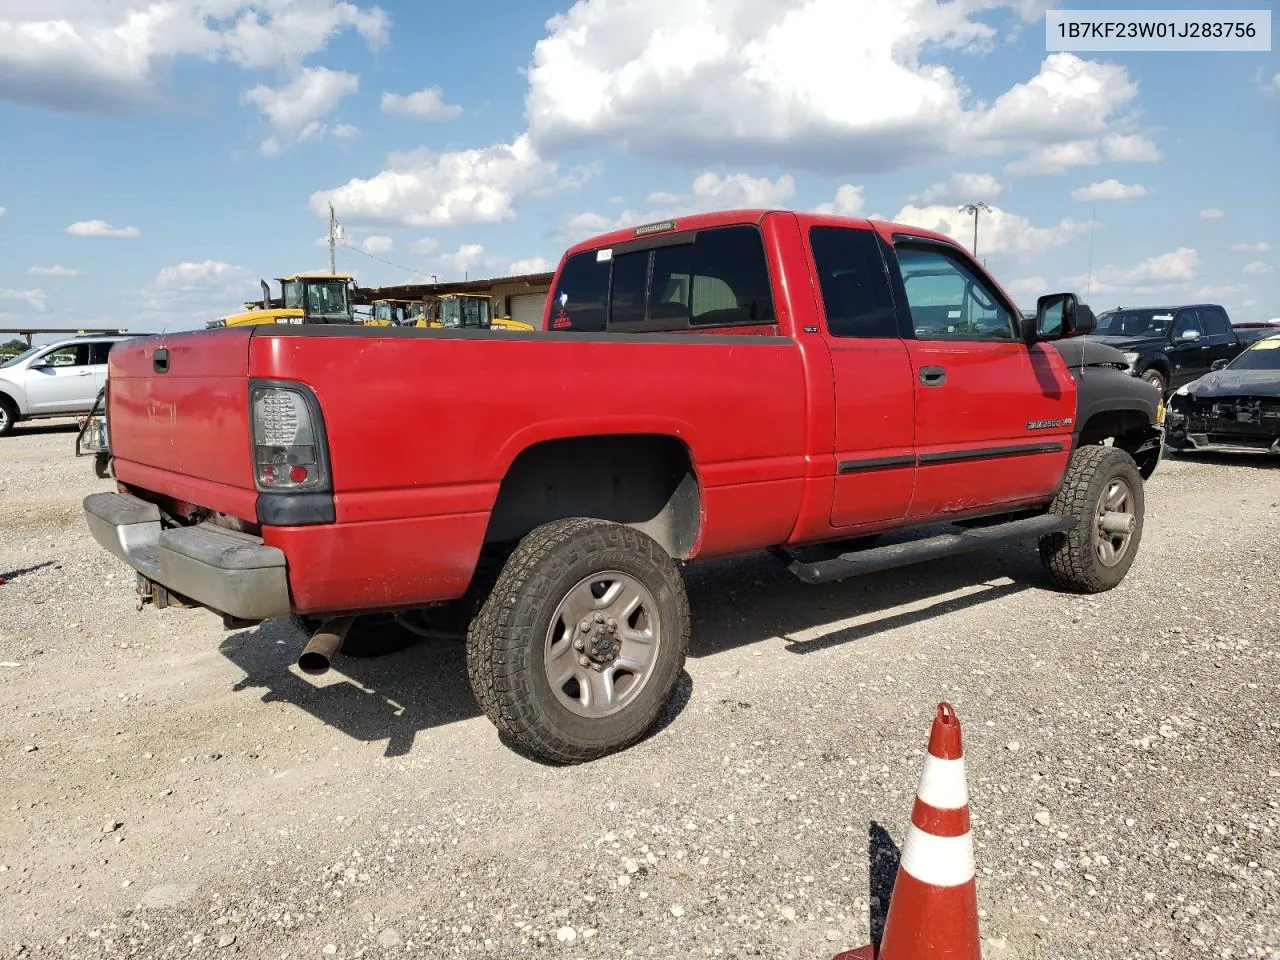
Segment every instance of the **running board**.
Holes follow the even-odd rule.
[[[772,552],[804,583],[821,584],[1004,544],[1036,538],[1074,528],[1079,522],[1078,516],[1047,514],[1019,520],[943,534],[923,539],[847,553],[832,559],[804,563],[780,548]]]

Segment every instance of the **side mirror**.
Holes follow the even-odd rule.
[[[1096,319],[1091,309],[1085,304],[1080,303],[1076,295],[1068,292],[1042,296],[1038,299],[1035,320],[1024,324],[1024,338],[1029,342],[1039,339],[1058,339],[1091,332],[1096,327]]]
[[[1211,370],[1216,371],[1222,370],[1228,366],[1229,361],[1225,359],[1220,359],[1212,361]]]
[[[1179,342],[1189,343],[1197,341],[1201,338],[1201,333],[1197,330],[1191,329],[1183,332],[1178,338]]]

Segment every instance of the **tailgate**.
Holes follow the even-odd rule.
[[[250,520],[254,517],[256,496],[251,469],[247,373],[250,330],[218,330],[162,335],[119,344],[109,355],[108,414],[111,446],[117,477],[124,483]]]

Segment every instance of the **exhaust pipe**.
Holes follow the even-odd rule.
[[[305,673],[314,676],[323,674],[330,669],[332,659],[338,654],[354,621],[354,616],[325,621],[311,638],[300,655],[296,665]]]

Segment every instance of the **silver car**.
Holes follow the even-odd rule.
[[[0,365],[0,437],[10,433],[16,422],[33,419],[85,415],[91,411],[99,392],[107,381],[107,354],[116,343],[129,339],[129,335],[82,335],[30,348]]]

